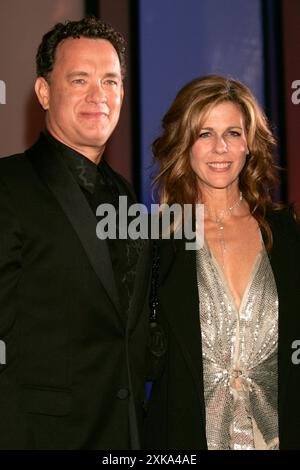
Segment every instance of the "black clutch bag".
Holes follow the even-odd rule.
[[[157,379],[161,374],[164,367],[167,350],[167,336],[159,318],[158,284],[159,278],[159,267],[160,263],[159,252],[159,247],[157,242],[153,242],[152,273],[151,279],[150,302],[149,329],[149,334],[147,348],[147,380],[151,381]]]

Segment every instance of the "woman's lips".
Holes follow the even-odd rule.
[[[218,172],[224,172],[228,170],[231,166],[232,162],[209,162],[208,164],[207,162],[208,167],[213,171]]]

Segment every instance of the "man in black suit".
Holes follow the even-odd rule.
[[[147,331],[147,289],[149,274],[149,245],[138,240],[103,240],[96,236],[96,207],[106,202],[117,208],[119,196],[127,196],[128,205],[136,201],[128,183],[102,160],[105,145],[117,124],[123,97],[124,45],[123,38],[109,26],[94,18],[58,24],[44,36],[37,54],[37,78],[35,88],[38,99],[46,114],[46,128],[35,145],[24,153],[0,159],[0,339],[6,344],[6,364],[0,365],[0,449],[139,449],[139,423],[141,418],[144,387],[144,362]]]

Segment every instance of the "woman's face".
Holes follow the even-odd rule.
[[[190,159],[191,167],[198,177],[200,189],[208,188],[215,189],[220,189],[229,188],[233,185],[238,186],[238,177],[245,163],[246,155],[248,151],[245,129],[244,116],[239,106],[231,102],[224,102],[217,105],[211,110],[203,124],[199,137],[191,148]]]

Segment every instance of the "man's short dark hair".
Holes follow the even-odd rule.
[[[78,38],[82,37],[98,39],[104,39],[109,41],[115,49],[118,55],[120,62],[122,77],[123,79],[126,71],[125,54],[125,41],[122,35],[118,32],[114,30],[112,26],[94,17],[86,17],[78,21],[68,21],[56,24],[52,29],[43,36],[41,44],[39,46],[36,57],[36,69],[37,75],[48,79],[50,74],[54,67],[56,50],[59,43],[68,38]]]

